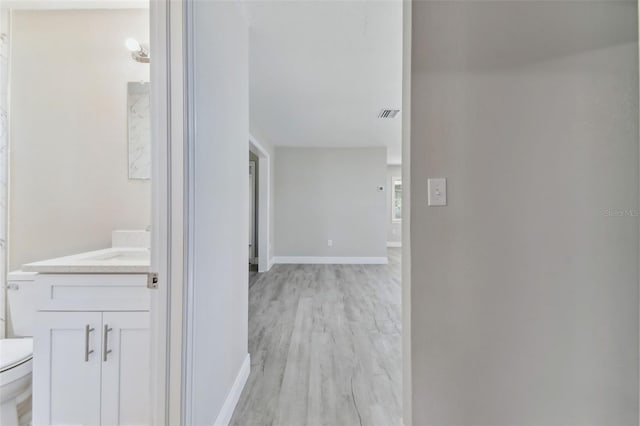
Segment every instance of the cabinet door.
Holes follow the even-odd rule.
[[[102,425],[141,425],[150,424],[150,317],[149,312],[103,312],[103,319],[102,386]]]
[[[37,312],[34,336],[33,379],[33,425],[100,425],[101,386],[101,335],[102,313],[98,312]]]

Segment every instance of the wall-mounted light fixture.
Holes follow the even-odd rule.
[[[127,49],[131,51],[132,58],[138,62],[145,63],[149,63],[150,61],[149,49],[148,46],[144,46],[140,44],[137,40],[132,38],[128,38],[125,42]]]

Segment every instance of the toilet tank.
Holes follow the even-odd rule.
[[[33,336],[33,332],[36,313],[36,278],[39,273],[31,272],[15,271],[8,274],[7,281],[7,337],[28,337]]]

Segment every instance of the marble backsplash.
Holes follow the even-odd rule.
[[[148,82],[129,82],[127,90],[128,132],[128,170],[129,179],[150,179],[151,175],[151,143],[150,120],[150,88]]]

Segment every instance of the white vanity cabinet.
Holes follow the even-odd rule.
[[[34,338],[33,411],[34,425],[150,425],[150,332],[149,295],[146,286],[146,274],[42,274],[37,277],[41,308],[37,314]]]

